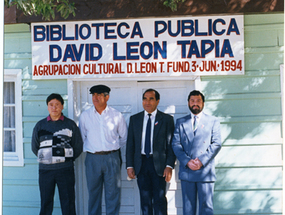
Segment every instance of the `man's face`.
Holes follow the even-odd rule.
[[[156,100],[155,96],[155,92],[153,91],[148,91],[150,92],[146,92],[143,97],[143,101],[142,103],[144,110],[148,112],[149,113],[151,113],[156,110],[157,107],[159,103],[159,100]]]
[[[56,99],[53,99],[48,102],[48,111],[50,115],[51,118],[53,119],[57,119],[61,116],[63,108],[63,106],[60,101]]]
[[[99,108],[106,107],[108,99],[109,99],[109,95],[105,95],[104,93],[97,94],[99,93],[94,93],[92,94],[92,98],[93,106],[94,104],[95,108]]]
[[[203,109],[204,107],[204,103],[202,99],[201,95],[196,95],[198,96],[194,95],[196,96],[191,96],[188,102],[188,105],[191,112],[195,115],[199,114]]]

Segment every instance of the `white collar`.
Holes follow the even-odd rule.
[[[108,112],[109,108],[108,104],[106,107],[102,112],[102,113],[107,112]],[[93,110],[95,113],[99,113],[98,112],[95,107],[96,106],[92,105]]]
[[[157,109],[150,114],[152,115],[150,116],[155,117],[157,113]],[[145,117],[148,116],[149,113],[146,111],[144,111],[144,115]]]
[[[203,113],[203,112],[202,110],[199,114],[195,115],[191,112],[191,119],[195,117],[193,116],[197,116],[197,118],[201,118],[201,117]]]

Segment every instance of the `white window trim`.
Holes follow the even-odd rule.
[[[4,166],[23,166],[24,164],[23,149],[23,138],[22,117],[22,78],[21,73],[22,75],[22,70],[20,69],[4,69],[4,82],[9,81],[14,81],[15,83],[15,107],[16,105],[15,112],[16,110],[15,115],[16,123],[15,121],[16,137],[16,152],[4,152],[3,163]]]

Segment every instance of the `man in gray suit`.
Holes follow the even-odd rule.
[[[173,117],[158,110],[157,109],[160,97],[159,93],[153,89],[147,89],[143,95],[143,107],[145,111],[139,113],[131,116],[129,125],[126,152],[126,164],[128,177],[132,179],[138,178],[137,181],[140,192],[141,208],[143,215],[153,215],[153,210],[156,215],[167,215],[166,183],[169,182],[172,176],[172,171],[176,159],[171,146],[171,141],[174,128],[174,122]]]
[[[188,95],[188,103],[191,114],[177,120],[174,133],[172,144],[174,152],[180,162],[179,174],[179,178],[181,181],[182,194],[183,200],[183,215],[196,215],[197,196],[198,196],[199,208],[199,215],[213,215],[213,199],[214,183],[216,179],[214,158],[221,149],[221,145],[220,124],[217,118],[206,114],[202,112],[204,105],[204,96],[201,92],[194,90]]]

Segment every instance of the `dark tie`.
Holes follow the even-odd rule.
[[[148,119],[146,128],[145,141],[145,153],[147,158],[149,158],[150,151],[151,139],[151,114],[148,114],[149,118]]]

